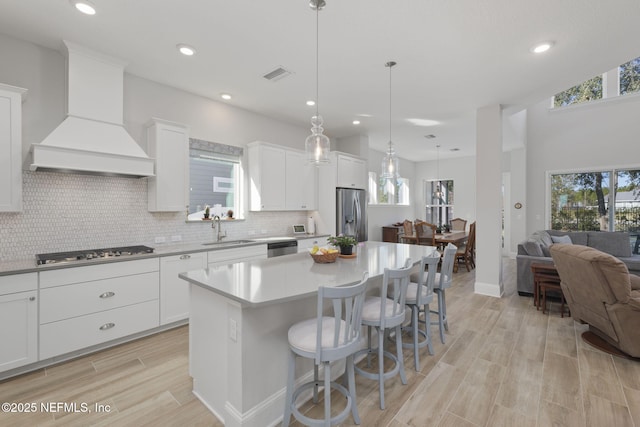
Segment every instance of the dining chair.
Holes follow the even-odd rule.
[[[401,237],[402,243],[416,244],[418,241],[417,237],[414,231],[413,222],[406,219],[403,223],[403,227],[404,233]]]
[[[416,221],[414,225],[416,233],[416,239],[417,243],[421,245],[436,246],[436,226],[427,222],[423,221]]]
[[[467,222],[468,221],[460,218],[455,218],[451,220],[451,231],[465,231]]]
[[[419,358],[419,349],[426,346],[430,355],[434,354],[432,340],[430,314],[429,304],[433,302],[435,280],[437,273],[438,265],[441,259],[440,253],[435,249],[432,254],[422,257],[418,273],[414,273],[410,277],[405,303],[411,310],[411,320],[410,325],[402,328],[402,332],[409,332],[412,338],[412,342],[403,342],[403,348],[412,347],[414,354],[414,364],[416,371],[420,371]],[[424,313],[425,321],[420,320],[420,313]],[[420,323],[424,323],[425,326],[424,330],[420,330]]]
[[[458,248],[456,255],[456,261],[454,267],[454,271],[457,272],[458,270],[458,262],[462,261],[465,265],[468,271],[475,267],[475,258],[474,254],[475,248],[476,222],[475,221],[470,224],[469,235],[466,243]]]
[[[377,372],[372,372],[355,365],[355,372],[369,379],[377,379],[379,386],[380,409],[385,409],[384,392],[384,381],[399,373],[402,384],[407,384],[402,350],[401,327],[405,319],[406,310],[405,305],[406,294],[412,265],[411,259],[407,258],[403,267],[396,269],[385,268],[382,283],[380,296],[368,296],[364,302],[362,318],[362,324],[367,326],[367,348],[363,349],[356,353],[355,357],[358,358],[362,355],[367,354],[367,368],[369,368],[372,354],[377,354],[378,367]],[[396,355],[384,349],[384,340],[387,330],[395,330]],[[372,328],[376,328],[378,341],[377,349],[372,348]],[[390,359],[394,364],[393,368],[385,373],[384,366],[384,357]]]
[[[286,396],[282,427],[288,426],[292,414],[295,419],[308,426],[326,426],[340,424],[351,412],[355,424],[361,424],[357,408],[356,397],[354,365],[354,356],[360,347],[362,316],[368,275],[366,271],[360,282],[356,285],[336,287],[319,287],[317,299],[317,317],[296,323],[290,327],[288,333],[289,348]],[[324,419],[313,419],[301,413],[296,404],[298,397],[307,390],[313,388],[313,402],[318,403],[318,387],[324,387]],[[296,357],[302,357],[314,360],[314,376],[313,380],[294,388]],[[345,377],[348,388],[331,380],[331,362],[346,358]],[[339,413],[331,417],[331,392],[332,388],[346,398],[345,408]],[[320,364],[324,368],[324,380],[320,380],[318,373]],[[325,309],[334,311],[332,316],[325,314]]]
[[[437,323],[439,327],[440,338],[442,343],[445,343],[444,331],[448,331],[448,322],[446,308],[446,297],[445,293],[446,289],[450,288],[452,283],[452,274],[458,248],[450,242],[445,249],[442,258],[442,262],[440,272],[436,273],[434,288],[434,292],[437,296],[438,302],[438,307],[437,311],[431,311],[431,313],[437,314],[438,318]]]

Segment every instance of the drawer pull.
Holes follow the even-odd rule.
[[[115,327],[115,323],[106,323],[99,327],[99,329],[103,331],[106,330],[110,329],[114,327]]]
[[[29,296],[29,301],[35,301],[36,297],[32,296],[30,298]]]
[[[192,257],[189,255],[185,255],[187,254],[180,256],[180,259],[183,260],[189,259]]]
[[[103,299],[109,298],[115,296],[115,293],[110,291],[108,292],[106,292],[100,295],[99,297]]]

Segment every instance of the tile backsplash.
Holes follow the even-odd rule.
[[[153,247],[170,244],[172,236],[181,236],[183,243],[210,241],[215,237],[210,222],[196,223],[185,223],[185,212],[153,213],[147,211],[147,181],[143,179],[25,171],[23,175],[23,211],[18,213],[0,213],[0,261],[31,258],[38,253],[44,253],[141,244]],[[246,212],[246,220],[223,222],[223,230],[227,232],[227,239],[258,237],[265,232],[270,235],[288,235],[292,224],[306,224],[307,212]],[[155,237],[164,237],[167,243],[155,244]]]

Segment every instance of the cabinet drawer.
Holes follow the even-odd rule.
[[[261,257],[267,258],[267,244],[251,246],[211,251],[208,252],[208,263],[219,263],[228,261],[231,262],[240,262],[249,259],[253,259]]]
[[[0,276],[0,295],[36,290],[38,285],[37,278],[37,273],[24,273],[22,274],[17,274],[4,276]]]
[[[97,280],[155,271],[159,271],[159,258],[107,263],[88,266],[67,268],[40,272],[40,288],[43,288]]]
[[[119,338],[159,326],[159,311],[158,300],[142,303],[47,324],[40,326],[40,360],[45,359]]]
[[[159,291],[159,272],[154,272],[106,279],[63,286],[45,288],[40,291],[40,323],[43,324],[84,315],[96,312],[108,310],[145,301],[158,299]]]

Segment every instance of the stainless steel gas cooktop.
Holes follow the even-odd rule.
[[[36,260],[38,265],[70,262],[95,259],[102,259],[114,257],[123,257],[140,254],[153,253],[154,249],[153,248],[141,245],[131,246],[97,249],[75,251],[41,254],[36,254]]]

